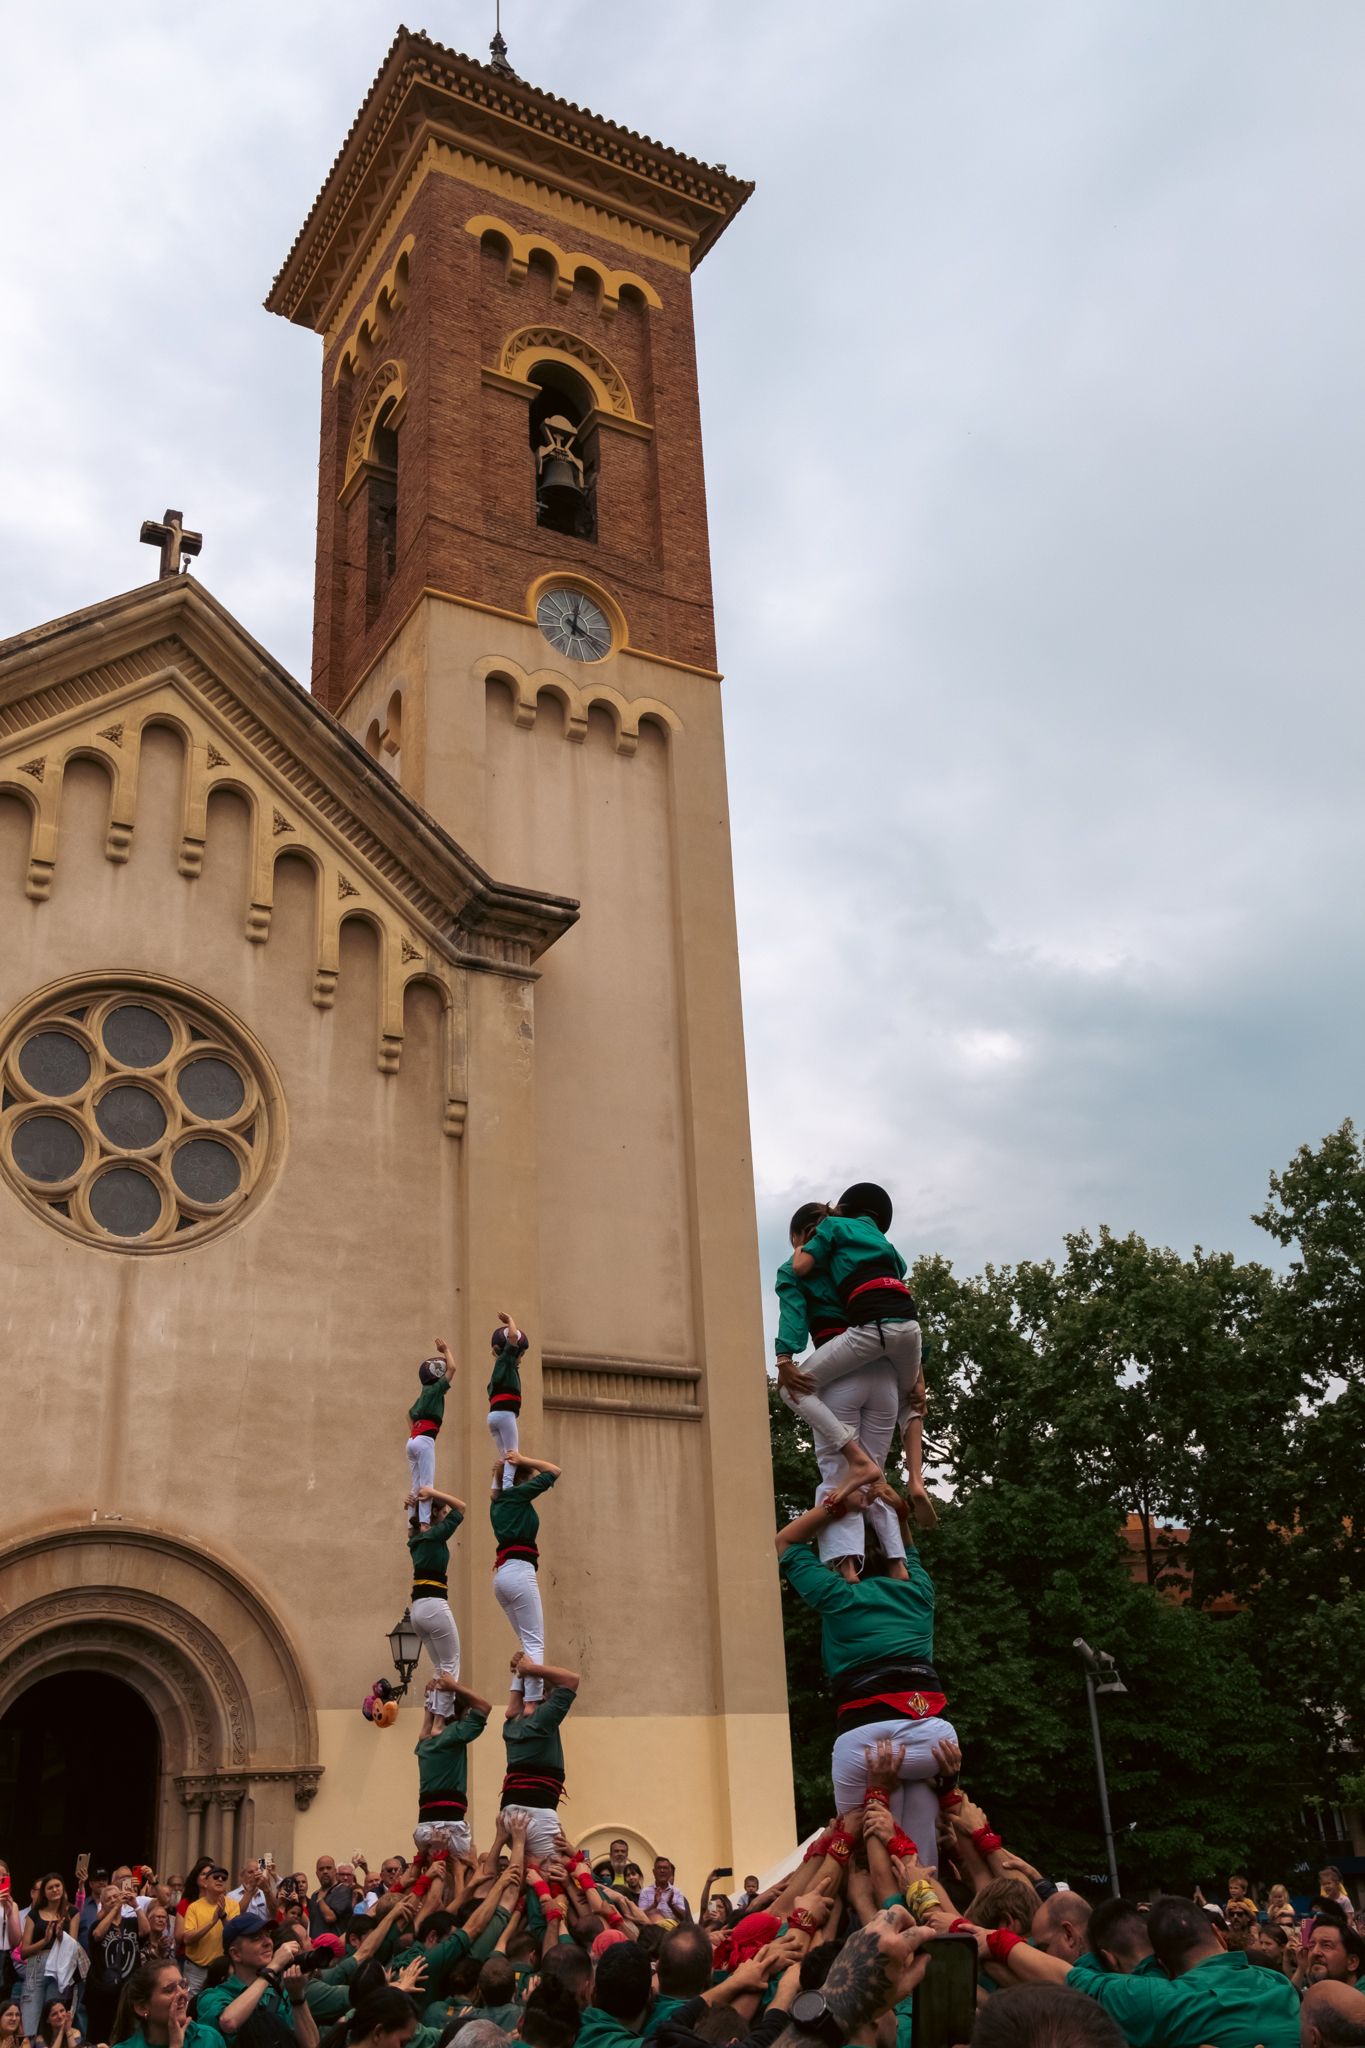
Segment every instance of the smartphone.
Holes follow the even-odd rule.
[[[722,1867],[717,1869],[713,1872],[713,1876],[717,1878],[733,1878],[734,1872],[732,1867]]]
[[[974,1935],[959,1933],[936,1936],[924,1946],[927,1963],[925,1975],[912,1994],[912,2048],[956,2048],[956,2044],[969,2043],[976,2018],[977,1968],[977,1943]]]

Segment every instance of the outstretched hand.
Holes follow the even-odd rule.
[[[904,1745],[893,1742],[890,1738],[881,1737],[874,1743],[864,1747],[868,1786],[890,1791],[898,1784],[900,1769],[906,1753]]]

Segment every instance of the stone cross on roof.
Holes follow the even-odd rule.
[[[159,578],[176,576],[185,565],[181,556],[196,556],[201,552],[203,543],[202,533],[184,530],[181,511],[167,508],[162,522],[144,521],[140,531],[140,541],[145,544],[158,545],[161,550]]]

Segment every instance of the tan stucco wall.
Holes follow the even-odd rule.
[[[419,982],[406,991],[399,1072],[379,1071],[385,1051],[379,946],[368,922],[342,925],[332,1008],[317,1003],[320,908],[334,921],[339,883],[295,857],[278,865],[265,943],[245,936],[271,794],[212,796],[198,878],[184,874],[184,740],[167,726],[144,734],[128,859],[110,856],[108,779],[92,761],[66,764],[50,900],[25,895],[29,812],[0,790],[0,1015],[70,976],[144,974],[207,997],[255,1037],[281,1085],[283,1146],[273,1186],[238,1226],[205,1244],[139,1257],[70,1240],[0,1185],[0,1343],[27,1371],[25,1531],[72,1530],[114,1517],[224,1555],[288,1638],[313,1720],[322,1787],[307,1814],[291,1814],[278,1784],[255,1803],[277,1858],[308,1861],[320,1847],[383,1853],[410,1830],[415,1793],[411,1713],[380,1734],[358,1712],[406,1597],[403,1446],[417,1360],[445,1333],[462,1363],[438,1457],[438,1479],[472,1503],[450,1575],[469,1679],[498,1701],[513,1640],[491,1594],[484,1386],[493,1313],[512,1306],[535,1336],[522,1439],[565,1463],[566,1483],[544,1506],[544,1581],[551,1653],[585,1672],[567,1734],[570,1834],[624,1826],[695,1873],[720,1860],[762,1866],[791,1840],[791,1801],[718,691],[714,681],[623,654],[602,665],[625,716],[648,697],[671,729],[642,724],[619,750],[617,717],[561,709],[487,680],[490,657],[532,670],[547,650],[534,629],[440,602],[424,608],[366,690],[386,704],[395,674],[405,682],[403,768],[421,801],[501,880],[582,897],[583,918],[544,958],[540,982],[494,967],[456,973],[470,1097],[462,1135],[447,1135],[449,1052],[439,994]],[[473,1755],[474,1817],[486,1832],[503,1762],[496,1721]],[[361,906],[382,919],[384,880],[348,858]]]

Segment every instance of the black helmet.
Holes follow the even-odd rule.
[[[885,1189],[874,1183],[854,1183],[840,1196],[836,1206],[845,1213],[869,1219],[884,1233],[888,1232],[893,1218],[893,1204]]]

